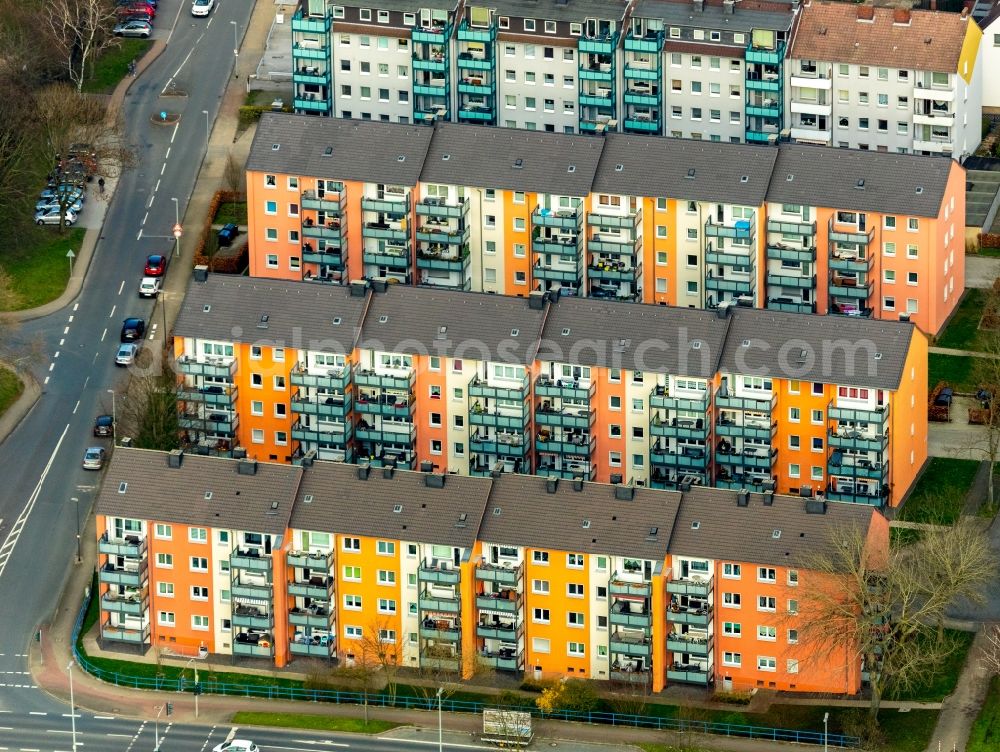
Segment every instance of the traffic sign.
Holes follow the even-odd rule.
[[[173,236],[178,239],[182,236],[183,229],[181,223],[176,223],[173,227]]]

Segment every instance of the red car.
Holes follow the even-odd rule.
[[[126,4],[118,6],[117,13],[119,17],[126,17],[138,14],[146,14],[151,18],[155,18],[156,12],[154,6],[141,0],[132,0]]]
[[[148,277],[160,277],[165,274],[168,262],[167,257],[163,255],[150,255],[147,259],[144,270],[144,275]]]

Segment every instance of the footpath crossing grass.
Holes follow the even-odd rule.
[[[911,522],[949,525],[955,523],[961,514],[968,493],[980,464],[978,460],[933,457],[918,479],[900,514],[900,519]]]

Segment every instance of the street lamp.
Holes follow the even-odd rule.
[[[73,667],[75,663],[72,659],[68,666],[70,690],[71,710],[70,716],[71,718],[71,725],[72,743],[73,751],[76,752],[77,747],[77,743],[75,719],[76,715],[75,710],[75,706],[73,680]]]
[[[117,428],[116,411],[116,402],[115,391],[112,389],[105,390],[112,396],[112,420],[113,446],[116,446],[116,432]]]
[[[75,503],[76,533],[77,552],[76,559],[76,563],[82,563],[81,544],[80,522],[79,509],[79,497],[71,497],[71,501]]]
[[[436,695],[438,702],[438,723],[439,727],[438,744],[439,752],[443,752],[443,737],[442,714],[443,692],[443,687],[438,687]]]
[[[238,74],[236,67],[238,63],[238,24],[236,20],[230,21],[234,29],[234,76]]]
[[[204,109],[201,113],[205,115],[206,121],[206,149],[207,151],[208,144],[210,137],[210,124],[209,111]]]
[[[195,685],[194,689],[195,713],[195,717],[199,718],[199,696],[200,692],[197,666],[195,664],[194,669],[194,681]],[[185,664],[184,668],[192,664],[197,658],[193,657]]]
[[[180,257],[179,243],[183,230],[179,220],[179,203],[178,198],[174,197],[171,199],[175,206],[175,224],[173,228],[173,234],[175,238],[175,257]]]
[[[828,727],[829,713],[825,711],[823,720],[824,726],[824,752],[827,752],[828,748]]]

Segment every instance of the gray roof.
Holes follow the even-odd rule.
[[[761,494],[751,494],[748,507],[737,506],[738,491],[697,486],[684,493],[670,539],[670,554],[676,555],[781,566],[797,566],[809,563],[811,557],[828,552],[831,541],[830,534],[839,528],[856,527],[867,532],[873,516],[881,514],[870,506],[840,503],[826,503],[825,514],[806,513],[806,499],[776,495],[771,506],[765,505]],[[780,531],[779,537],[775,538],[775,531]],[[691,527],[697,521],[697,529]]]
[[[491,487],[491,479],[453,475],[444,476],[444,485],[440,488],[426,486],[426,473],[396,470],[388,480],[381,469],[371,468],[366,481],[360,477],[362,470],[354,465],[318,461],[305,472],[290,524],[296,530],[318,531],[459,547],[469,549],[473,547]]]
[[[756,28],[778,30],[789,30],[793,18],[790,3],[788,12],[757,9],[737,2],[733,13],[726,13],[721,4],[710,4],[711,0],[704,3],[703,11],[697,11],[692,1],[674,2],[667,0],[638,0],[632,13],[633,18],[644,18],[661,19],[668,25],[693,27],[714,30],[727,30],[747,33]],[[768,4],[773,6],[777,2]]]
[[[458,0],[419,0],[415,2],[411,0],[337,0],[336,5],[353,8],[375,8],[381,10],[396,11],[402,13],[419,13],[419,10],[424,8],[453,11],[457,9]]]
[[[898,387],[915,328],[912,323],[854,317],[812,315],[806,320],[799,314],[733,306],[731,324],[718,368],[722,373],[743,373],[833,384],[856,385],[892,390]]]
[[[953,161],[942,158],[782,143],[777,150],[777,156],[766,197],[772,202],[916,216],[937,217],[944,195]],[[857,187],[860,180],[864,181],[863,189]]]
[[[636,488],[632,500],[617,500],[614,485],[582,482],[582,490],[576,491],[573,481],[559,480],[554,493],[548,493],[546,477],[503,473],[493,480],[493,488],[479,533],[480,540],[500,544],[594,554],[617,555],[663,561],[667,553],[669,536],[681,496],[675,492]],[[651,528],[657,528],[656,535],[651,535]]]
[[[552,306],[546,321],[537,359],[549,362],[571,362],[583,365],[677,374],[708,379],[715,374],[719,355],[722,351],[729,322],[706,310],[602,301],[589,298],[562,298]],[[695,339],[703,343],[697,350],[691,348]]]
[[[608,134],[593,185],[594,191],[625,195],[679,197],[690,200],[721,202],[758,207],[764,201],[776,157],[776,150],[757,146],[621,134]]]
[[[176,336],[225,341],[251,342],[260,340],[279,345],[343,354],[349,354],[354,348],[366,301],[366,297],[352,297],[348,287],[288,281],[259,279],[225,275],[210,275],[205,283],[191,281],[174,328]],[[261,317],[266,314],[268,318],[266,328],[261,328]]]
[[[431,288],[393,285],[384,293],[375,294],[362,326],[359,346],[367,349],[414,354],[425,354],[524,365],[533,361],[545,311],[530,309],[526,299],[480,293],[456,294]]]
[[[275,535],[282,535],[287,528],[296,492],[302,477],[301,467],[269,463],[256,463],[256,474],[240,474],[237,469],[240,461],[184,454],[179,468],[168,468],[166,452],[118,447],[114,451],[95,506],[96,514]]]
[[[437,123],[420,179],[423,183],[436,183],[583,197],[589,195],[603,146],[602,139],[585,136],[461,124]],[[522,165],[515,166],[519,159]]]
[[[479,3],[474,0],[468,0],[466,7],[484,6],[497,9],[495,14],[509,17],[543,19],[582,23],[585,18],[612,19],[620,22],[624,16],[627,4],[622,0],[568,0],[564,3],[554,2],[554,0],[494,0],[490,2]]]
[[[269,113],[265,113],[258,124],[246,166],[246,170],[326,177],[335,172],[337,179],[411,186],[416,185],[431,137],[431,130],[423,126],[392,123]],[[328,156],[324,156],[326,148],[333,149]]]

